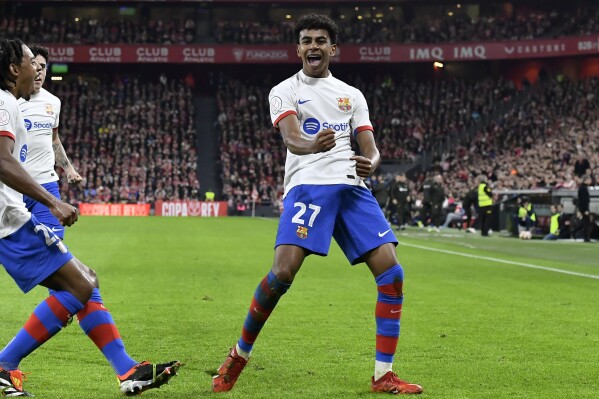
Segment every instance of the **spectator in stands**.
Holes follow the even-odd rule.
[[[578,157],[574,164],[574,173],[578,178],[582,178],[587,173],[591,167],[589,161],[584,153],[585,152],[580,151],[578,155]]]

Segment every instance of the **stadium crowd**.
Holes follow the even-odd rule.
[[[118,202],[131,203],[149,203],[159,200],[199,199],[199,183],[197,177],[197,151],[195,146],[194,107],[190,88],[181,80],[170,80],[163,76],[156,82],[143,81],[138,77],[115,77],[91,82],[85,80],[49,86],[49,90],[59,97],[62,102],[60,133],[65,149],[75,168],[84,179],[79,186],[61,185],[61,197],[71,203],[87,202],[92,203]]]
[[[594,78],[575,82],[559,79],[552,79],[539,83],[544,86],[525,103],[513,108],[478,129],[473,137],[464,139],[454,152],[442,155],[435,168],[442,172],[449,192],[456,193],[468,177],[486,174],[494,184],[496,192],[505,189],[577,188],[577,180],[584,174],[592,176],[595,185],[599,182],[599,98],[596,93],[599,88],[599,79]]]
[[[574,35],[589,35],[599,33],[599,7],[578,7],[566,10],[543,11],[525,10],[510,14],[500,13],[472,18],[461,8],[440,17],[420,13],[408,20],[391,15],[386,17],[362,16],[362,11],[357,10],[343,18],[337,18],[341,23],[342,43],[432,43],[474,41],[516,40]],[[282,21],[225,19],[214,17],[209,35],[200,35],[197,28],[199,23],[193,17],[181,18],[173,17],[141,19],[129,17],[69,18],[53,19],[11,15],[0,20],[0,35],[16,36],[27,42],[79,44],[137,43],[160,44],[187,44],[205,42],[257,44],[293,43],[293,19],[287,19]],[[339,10],[333,10],[335,14],[341,14]],[[230,14],[235,15],[233,7]]]
[[[0,19],[0,36],[17,37],[27,43],[97,44],[122,43],[175,44],[188,44],[197,42],[196,29],[196,23],[193,18],[177,19],[150,19],[140,22],[136,22],[128,18],[113,19],[109,18],[64,18],[57,20],[53,19],[33,17],[28,18],[10,15],[6,18]]]
[[[354,15],[341,20],[342,43],[432,43],[474,41],[516,40],[574,35],[591,35],[599,32],[599,8],[589,9],[583,6],[566,12],[559,11],[533,11],[509,16],[501,15],[490,15],[473,18],[458,10],[442,17],[422,16],[409,21],[392,17],[358,17],[361,11],[356,11]],[[214,23],[213,36],[218,43],[241,43],[256,44],[293,42],[292,20],[264,22],[228,20],[218,20]]]

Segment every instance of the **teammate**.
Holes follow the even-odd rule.
[[[275,127],[280,131],[287,150],[284,183],[285,187],[284,210],[280,219],[272,268],[257,287],[241,332],[241,337],[213,378],[212,387],[215,392],[231,390],[249,359],[255,340],[280,298],[289,289],[305,258],[310,254],[327,255],[331,238],[335,239],[352,265],[366,262],[377,283],[378,297],[376,305],[376,355],[374,376],[371,383],[371,391],[393,393],[422,393],[422,387],[399,379],[392,371],[392,363],[398,340],[403,299],[403,270],[397,261],[395,249],[397,241],[380,208],[362,180],[373,173],[382,161],[376,145],[365,99],[360,91],[335,78],[328,69],[330,60],[336,50],[337,26],[328,16],[309,14],[299,18],[294,30],[297,43],[297,54],[302,60],[303,70],[273,88],[269,95],[271,118]],[[356,155],[351,151],[350,138],[353,134],[363,155]]]
[[[58,134],[59,119],[61,108],[61,101],[42,87],[46,78],[49,50],[43,47],[34,45],[30,47],[37,63],[41,66],[41,72],[35,82],[35,90],[29,101],[22,98],[18,100],[19,106],[24,119],[27,130],[28,146],[27,160],[24,166],[26,170],[36,182],[40,184],[53,195],[59,199],[60,195],[58,183],[59,178],[54,168],[56,162],[66,173],[68,182],[74,184],[81,182],[82,178],[76,171],[68,159]],[[51,229],[59,238],[64,239],[64,228],[46,206],[25,195],[24,201],[28,210],[35,215],[38,220]]]
[[[25,208],[22,195],[27,195],[47,207],[63,226],[70,226],[78,220],[77,209],[58,199],[33,180],[23,168],[28,155],[26,127],[17,103],[18,98],[28,99],[35,90],[34,81],[41,71],[30,49],[17,39],[13,40],[0,39],[0,262],[25,294],[39,284],[51,290],[50,296],[37,306],[25,325],[0,353],[0,395],[10,397],[33,396],[23,389],[23,374],[18,368],[20,361],[61,330],[73,314],[77,315],[83,328],[116,368],[122,370],[119,376],[121,392],[133,394],[161,386],[174,375],[181,364],[177,361],[157,365],[136,362],[126,354],[117,329],[98,292],[98,281],[94,272],[72,255],[60,239]]]

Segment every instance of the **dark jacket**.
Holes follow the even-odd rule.
[[[583,213],[589,211],[590,199],[590,195],[587,184],[582,183],[579,188],[578,191],[578,209]]]

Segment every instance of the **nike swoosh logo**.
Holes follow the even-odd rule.
[[[255,308],[253,309],[256,314],[260,316],[265,316],[266,314],[262,312],[259,311],[257,307],[253,307]]]
[[[385,235],[390,231],[392,230],[390,229],[389,229],[381,233],[380,231],[378,234],[379,237],[383,237]]]
[[[310,101],[313,101],[311,100],[305,100],[301,101],[303,100],[298,100],[298,104],[301,104],[299,105],[306,103]]]
[[[390,313],[399,313],[403,310],[400,309],[398,310],[390,310]]]
[[[52,227],[54,228],[50,229],[54,232],[58,232],[64,230],[61,228]]]

